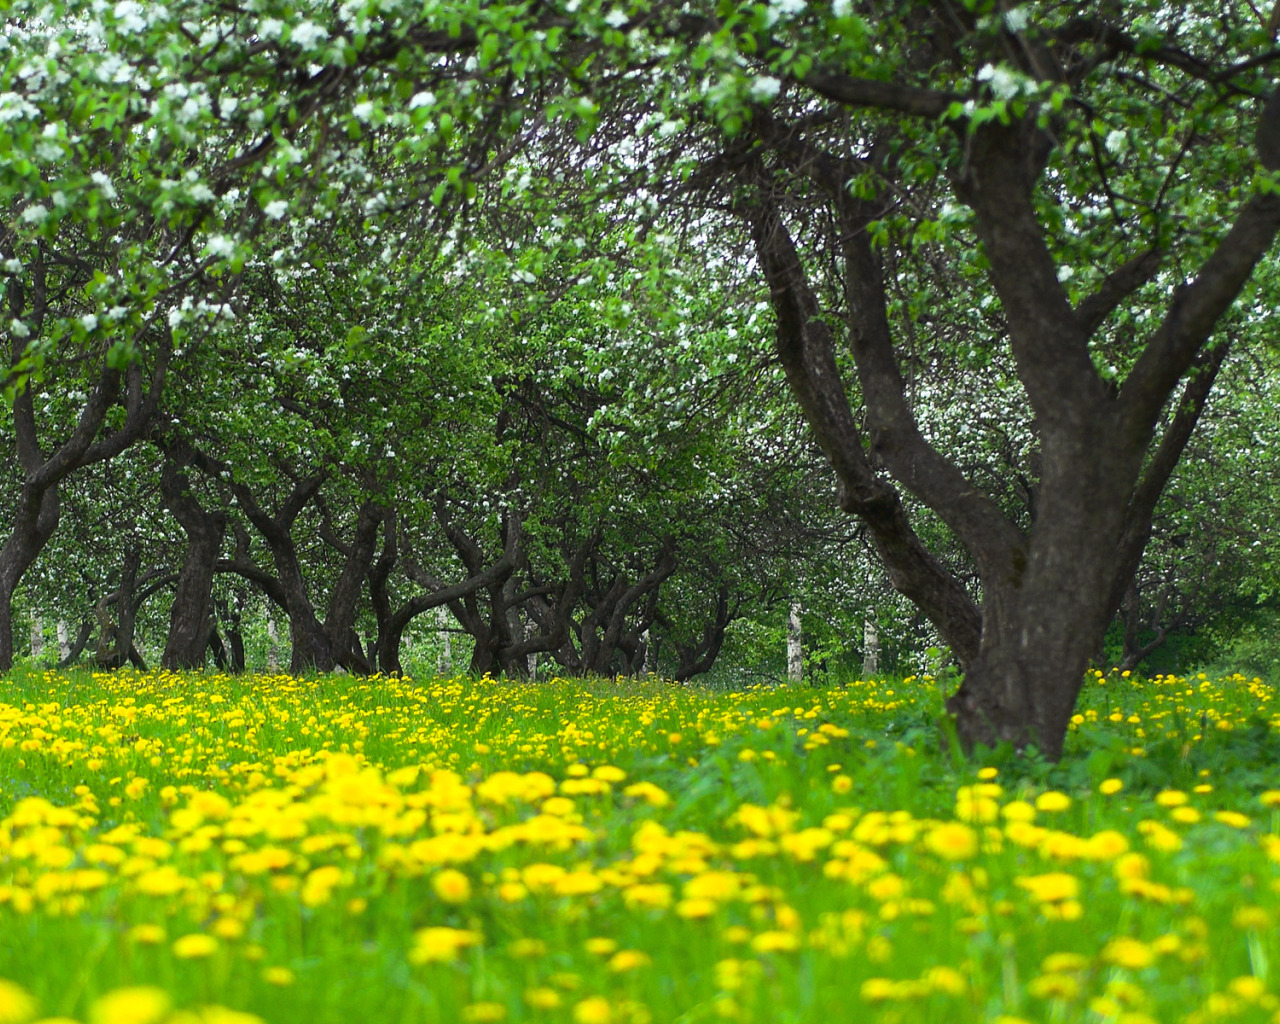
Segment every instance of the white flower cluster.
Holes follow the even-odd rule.
[[[1010,100],[1024,93],[1031,94],[1036,90],[1036,83],[1030,78],[1003,65],[998,66],[987,63],[977,73],[977,80],[988,82],[994,96],[1001,100]]]

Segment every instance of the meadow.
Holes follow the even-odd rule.
[[[943,685],[930,678],[724,692],[654,682],[509,682],[25,671],[0,682],[0,1024],[315,1024],[319,1022],[572,1022],[578,1024],[885,1021],[1116,1022],[1280,1021],[1280,717],[1270,686],[1248,678],[1091,676],[1061,765],[997,750],[967,761],[938,738]]]

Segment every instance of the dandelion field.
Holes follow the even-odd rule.
[[[1093,678],[1060,766],[997,751],[965,762],[937,740],[943,687],[930,678],[724,693],[656,683],[252,677],[17,672],[0,686],[0,1024],[59,1020],[106,1024],[286,1024],[320,1022],[555,1022],[1116,1021],[1280,1021],[1280,943],[1280,720],[1269,687],[1247,678]]]

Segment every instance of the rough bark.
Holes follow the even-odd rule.
[[[378,529],[384,518],[384,511],[375,501],[367,500],[358,509],[353,539],[349,545],[343,544],[340,549],[346,556],[343,569],[331,590],[323,626],[335,663],[356,674],[372,674],[374,667],[365,657],[354,629],[358,605],[364,583],[374,561]],[[330,544],[337,540],[330,529],[326,510],[325,517],[326,532],[331,536]]]
[[[227,515],[222,509],[206,511],[195,497],[189,475],[184,471],[191,461],[190,451],[176,446],[167,453],[160,479],[161,492],[167,507],[186,534],[187,546],[171,606],[169,631],[161,662],[163,667],[172,670],[203,668],[213,623],[213,603],[212,590],[216,564],[227,526]]]

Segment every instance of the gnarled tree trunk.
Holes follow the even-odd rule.
[[[203,668],[213,625],[213,603],[212,590],[216,564],[227,526],[227,515],[222,509],[206,512],[195,497],[188,474],[183,471],[192,458],[189,451],[176,446],[167,453],[161,476],[161,492],[167,506],[186,534],[187,546],[171,606],[169,631],[161,662],[163,667],[171,670]]]

